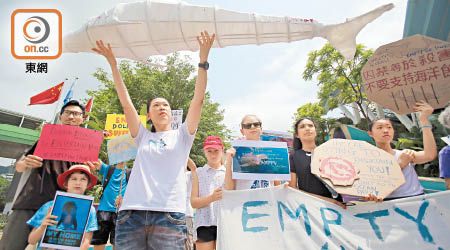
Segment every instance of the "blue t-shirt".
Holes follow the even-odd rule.
[[[54,202],[53,200],[49,201],[40,207],[40,208],[33,216],[33,217],[26,222],[29,225],[33,227],[38,227],[41,225],[42,221],[47,214],[49,210],[52,206]],[[96,213],[95,207],[91,206],[90,213],[87,226],[86,227],[85,232],[90,232],[98,230],[98,227]],[[37,250],[41,249],[38,245]]]
[[[115,200],[119,193],[121,179],[122,175],[122,171],[124,171],[124,174],[122,186],[122,197],[124,196],[127,184],[126,175],[126,166],[124,169],[120,169],[116,168],[115,169],[108,183],[103,192],[103,196],[101,200],[100,199],[100,204],[98,208],[99,211],[103,211],[116,212],[116,208],[114,204]],[[104,182],[110,166],[103,163],[99,171],[99,172],[103,177],[103,184]]]

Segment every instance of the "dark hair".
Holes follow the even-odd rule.
[[[150,107],[151,103],[154,99],[161,98],[167,101],[168,102],[166,98],[162,97],[153,97],[149,99],[147,103],[147,112],[150,113]],[[151,124],[151,128],[150,132],[157,132],[155,127],[152,122],[151,119],[149,120]]]
[[[294,150],[298,150],[302,149],[302,145],[301,140],[297,137],[298,129],[298,125],[304,120],[309,120],[313,122],[315,128],[317,129],[317,126],[315,121],[310,117],[300,117],[296,122],[294,126],[294,127],[293,146]]]
[[[76,106],[80,107],[80,108],[82,111],[84,117],[85,113],[85,107],[76,100],[70,100],[70,101],[63,105],[60,112],[60,115],[62,115],[65,110],[66,107],[71,106]]]
[[[388,118],[378,118],[376,119],[375,119],[369,122],[368,129],[371,133],[372,131],[372,129],[376,122],[380,121],[381,120],[385,120],[390,122],[392,126],[393,126],[393,125],[392,121]]]

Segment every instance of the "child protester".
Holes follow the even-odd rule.
[[[311,159],[312,153],[316,147],[317,127],[313,119],[308,117],[301,117],[296,122],[294,126],[294,138],[293,143],[294,151],[289,155],[291,180],[289,184],[292,188],[298,189],[308,193],[314,196],[335,204],[344,208],[341,196],[337,196],[333,197],[333,195],[325,184],[318,177],[311,173]]]
[[[128,180],[132,170],[126,167],[126,161],[113,166],[102,163],[98,171],[103,177],[103,191],[97,213],[98,226],[98,230],[94,232],[91,244],[94,245],[94,250],[104,250],[109,238],[109,242],[115,247],[114,243],[117,214],[118,207],[116,207],[116,199],[124,196]]]
[[[69,193],[84,195],[87,190],[95,186],[97,179],[90,171],[89,167],[85,165],[73,165],[66,171],[58,176],[57,181],[59,187],[65,190]],[[58,228],[62,228],[64,226],[61,221],[57,216],[51,215],[50,211],[54,201],[53,200],[46,203],[35,213],[31,219],[27,221],[27,224],[34,227],[28,237],[28,242],[31,244],[35,244],[39,242],[43,235],[47,226],[58,226]],[[80,249],[85,250],[89,249],[90,242],[94,231],[98,229],[95,209],[92,205],[82,244]],[[67,211],[66,217],[70,216],[74,209],[67,202],[64,207]],[[37,249],[41,249],[38,245]],[[72,224],[73,220],[71,220]]]
[[[205,140],[203,146],[203,152],[207,159],[207,164],[200,168],[196,169],[195,163],[191,162],[190,167],[192,174],[192,186],[191,203],[193,208],[197,208],[195,222],[195,229],[197,234],[196,249],[201,250],[211,250],[216,249],[217,229],[218,204],[215,201],[222,199],[222,187],[224,183],[226,170],[223,165],[224,149],[222,141],[219,136],[208,136]]]
[[[236,180],[232,179],[232,160],[236,153],[236,150],[232,147],[226,151],[226,161],[225,190],[239,190],[252,189],[263,188],[280,185],[280,181],[254,180]],[[258,116],[250,114],[246,114],[243,118],[241,122],[241,132],[245,139],[245,140],[260,141],[262,132],[262,122]]]
[[[432,130],[432,126],[429,120],[430,115],[433,113],[433,109],[429,104],[424,101],[419,101],[414,108],[414,112],[420,112],[419,119],[422,125],[421,130],[422,129],[424,150],[422,151],[417,151],[406,149],[401,151],[392,149],[391,144],[394,137],[394,128],[392,123],[389,119],[385,118],[375,120],[370,123],[368,132],[371,137],[373,137],[377,147],[391,154],[396,158],[405,178],[405,183],[395,190],[387,197],[383,200],[389,200],[420,195],[424,194],[424,190],[420,183],[416,172],[414,168],[414,164],[423,164],[433,160],[437,155],[437,149]],[[380,199],[370,194],[369,200],[375,200],[380,201]]]

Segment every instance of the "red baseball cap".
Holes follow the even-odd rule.
[[[97,178],[95,175],[91,174],[90,169],[88,166],[84,165],[73,165],[66,171],[58,176],[57,180],[58,186],[62,189],[66,190],[67,188],[64,184],[67,177],[68,176],[72,173],[78,171],[80,171],[86,173],[89,177],[90,178],[89,185],[86,190],[90,189],[95,186],[97,182]]]
[[[211,148],[222,149],[223,149],[223,144],[221,138],[217,136],[209,136],[204,140],[203,149]]]

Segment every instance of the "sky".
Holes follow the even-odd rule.
[[[305,81],[301,77],[310,51],[318,50],[326,43],[325,39],[315,38],[289,43],[277,43],[273,44],[236,46],[212,49],[209,56],[208,87],[212,100],[220,104],[220,108],[225,110],[224,124],[232,130],[234,136],[239,136],[239,124],[244,114],[256,114],[261,118],[264,130],[287,131],[291,130],[296,109],[309,102],[317,102],[317,80]],[[122,2],[137,2],[123,0],[119,1],[107,0],[43,0],[37,1],[25,0],[3,1],[0,11],[0,33],[4,38],[0,44],[0,67],[3,73],[0,82],[0,108],[7,109],[48,120],[52,119],[57,104],[28,106],[30,97],[58,84],[68,78],[62,93],[63,99],[75,76],[79,78],[75,85],[73,99],[89,98],[85,91],[99,89],[99,81],[92,76],[97,68],[103,68],[110,72],[109,66],[103,57],[90,53],[64,53],[56,60],[16,60],[11,53],[11,13],[17,9],[57,9],[62,13],[63,35],[79,28],[91,17],[96,16]],[[268,15],[312,18],[323,24],[334,24],[343,22],[348,18],[355,17],[387,3],[394,3],[394,8],[366,26],[357,36],[356,41],[374,49],[402,38],[407,4],[407,0],[344,0],[340,1],[330,0],[317,0],[313,1],[297,0],[187,0],[189,4],[210,6],[214,5],[224,9]],[[25,74],[25,62],[48,62],[48,74]],[[198,52],[185,52],[192,56],[194,65],[198,64]],[[341,116],[338,110],[328,114],[332,116]]]

